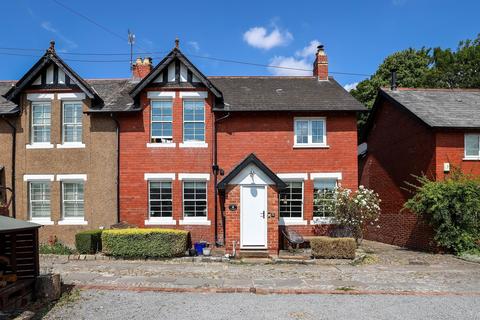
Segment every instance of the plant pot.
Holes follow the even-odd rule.
[[[206,256],[210,256],[211,252],[211,249],[209,248],[203,248],[203,255]]]

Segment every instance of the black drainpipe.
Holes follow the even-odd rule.
[[[10,121],[5,118],[5,116],[2,116],[2,119],[11,127],[12,131],[12,162],[11,164],[12,168],[11,175],[12,197],[12,217],[16,219],[16,205],[15,196],[16,198],[15,187],[16,183],[15,182],[15,176],[16,172],[15,168],[16,156],[16,134],[17,130],[15,126]]]
[[[217,176],[220,170],[217,161],[218,157],[217,152],[217,130],[216,123],[221,121],[229,117],[231,113],[227,113],[226,115],[220,118],[214,120],[213,124],[214,144],[213,150],[214,156],[214,162],[212,167],[214,178],[214,190],[215,208],[214,212],[215,212],[214,222],[215,228],[215,244],[218,245],[218,233],[217,229],[218,221],[217,214],[218,216],[218,201]],[[225,221],[223,215],[222,216],[223,240],[225,246],[225,230],[226,232]]]
[[[117,223],[120,223],[120,134],[119,136],[120,130],[120,124],[118,120],[114,115],[113,113],[110,113],[110,116],[115,123],[116,125],[116,136],[117,140],[116,153],[117,171],[116,176],[117,183],[116,188],[116,196],[117,216]]]

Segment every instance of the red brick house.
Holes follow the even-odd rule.
[[[380,221],[381,229],[367,234],[367,238],[406,247],[425,249],[434,249],[435,245],[432,241],[433,234],[431,228],[414,214],[406,210],[402,210],[404,202],[412,196],[406,182],[415,183],[415,179],[412,175],[420,175],[424,174],[433,179],[440,180],[447,176],[455,168],[460,168],[464,173],[480,174],[480,155],[479,150],[480,128],[480,90],[444,89],[410,89],[393,87],[393,89],[380,89],[369,119],[364,137],[366,148],[364,153],[360,155],[360,183],[378,192],[382,200],[382,211]]]
[[[130,91],[129,111],[118,115],[120,134],[120,220],[143,227],[160,227],[179,228],[191,231],[193,241],[203,240],[225,246],[228,251],[253,249],[276,253],[279,247],[279,227],[285,224],[307,236],[313,234],[314,229],[326,231],[331,224],[331,215],[322,204],[331,200],[331,190],[337,185],[357,189],[357,138],[356,113],[365,109],[332,78],[328,76],[328,63],[323,47],[319,48],[314,64],[314,75],[305,77],[205,77],[176,46],[157,66],[153,67],[149,59],[138,59],[134,67],[134,76],[139,80]],[[322,198],[314,208],[314,191],[324,191]]]
[[[279,248],[281,226],[288,226],[305,235],[328,232],[332,225],[332,214],[327,203],[333,201],[332,190],[338,185],[354,189],[358,185],[356,116],[366,109],[328,75],[328,62],[323,47],[318,48],[311,77],[207,77],[179,50],[177,41],[176,47],[154,67],[150,58],[139,59],[133,64],[133,79],[82,79],[56,53],[53,45],[37,63],[18,81],[0,81],[0,185],[13,189],[15,196],[8,214],[24,220],[34,220],[45,225],[40,232],[43,243],[53,236],[72,246],[75,233],[83,229],[104,228],[121,221],[143,227],[177,228],[191,231],[192,241],[203,240],[226,247],[227,251],[252,249],[276,254]],[[79,133],[75,144],[62,145],[72,126],[66,108],[73,103],[76,109],[75,127]],[[74,201],[77,207],[75,220],[69,218],[70,193],[65,188],[75,184]],[[37,144],[34,133],[40,120],[43,143]],[[6,200],[5,192],[0,192],[0,200]],[[39,200],[42,210],[37,210]]]

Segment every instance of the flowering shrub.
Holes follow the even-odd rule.
[[[373,191],[360,185],[359,189],[353,192],[349,189],[337,188],[335,191],[335,200],[332,204],[332,209],[334,213],[335,220],[338,224],[347,228],[350,230],[357,243],[360,244],[363,239],[363,228],[366,223],[369,223],[379,228],[378,221],[380,213],[380,201],[378,194]]]

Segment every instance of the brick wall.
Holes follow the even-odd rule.
[[[451,130],[443,130],[436,132],[436,173],[437,179],[443,179],[446,175],[443,170],[444,163],[450,163],[451,169],[458,168],[463,172],[467,174],[480,175],[480,161],[476,160],[464,160],[464,141],[465,131]],[[467,131],[467,133],[480,133],[479,131]]]
[[[217,125],[218,153],[218,164],[227,174],[239,163],[251,153],[255,153],[260,160],[276,173],[289,173],[342,172],[341,186],[356,189],[358,182],[356,142],[357,144],[356,116],[352,113],[302,113],[280,112],[250,112],[248,113],[231,113],[229,117]],[[303,117],[326,117],[327,135],[328,148],[293,149],[294,137],[294,116]],[[304,235],[315,235],[315,226],[310,224],[313,217],[313,180],[304,180],[304,218],[308,225],[288,226]],[[317,231],[328,232],[329,226],[320,227]]]
[[[121,137],[120,164],[121,177],[120,194],[120,200],[121,220],[134,224],[140,227],[145,227],[144,221],[148,218],[148,183],[144,178],[144,173],[176,173],[176,179],[172,181],[173,203],[173,219],[177,221],[177,225],[157,225],[148,227],[178,228],[190,231],[192,236],[192,241],[204,240],[214,243],[214,185],[212,176],[207,183],[208,220],[212,222],[210,226],[196,225],[179,225],[178,221],[183,219],[182,182],[178,180],[178,173],[204,173],[211,174],[213,136],[212,131],[213,115],[211,111],[212,101],[212,96],[206,99],[205,114],[206,135],[205,140],[209,148],[180,148],[179,143],[183,142],[183,101],[179,96],[178,90],[173,101],[173,142],[178,145],[174,148],[147,148],[146,144],[150,142],[150,118],[151,114],[150,101],[147,97],[147,91],[167,91],[163,88],[149,88],[140,94],[140,101],[143,111],[136,114],[129,114],[120,118]],[[201,91],[199,88],[194,91]]]
[[[368,228],[366,238],[396,245],[424,249],[430,249],[434,247],[431,243],[433,234],[431,228],[414,214],[406,210],[402,210],[404,202],[411,197],[411,193],[403,188],[409,188],[406,182],[415,183],[415,179],[411,175],[420,175],[424,173],[431,177],[435,177],[435,135],[428,127],[401,108],[384,101],[377,114],[375,123],[368,137],[368,153],[366,158],[360,161],[360,183],[376,191],[382,200],[381,206],[380,229],[374,228]]]

